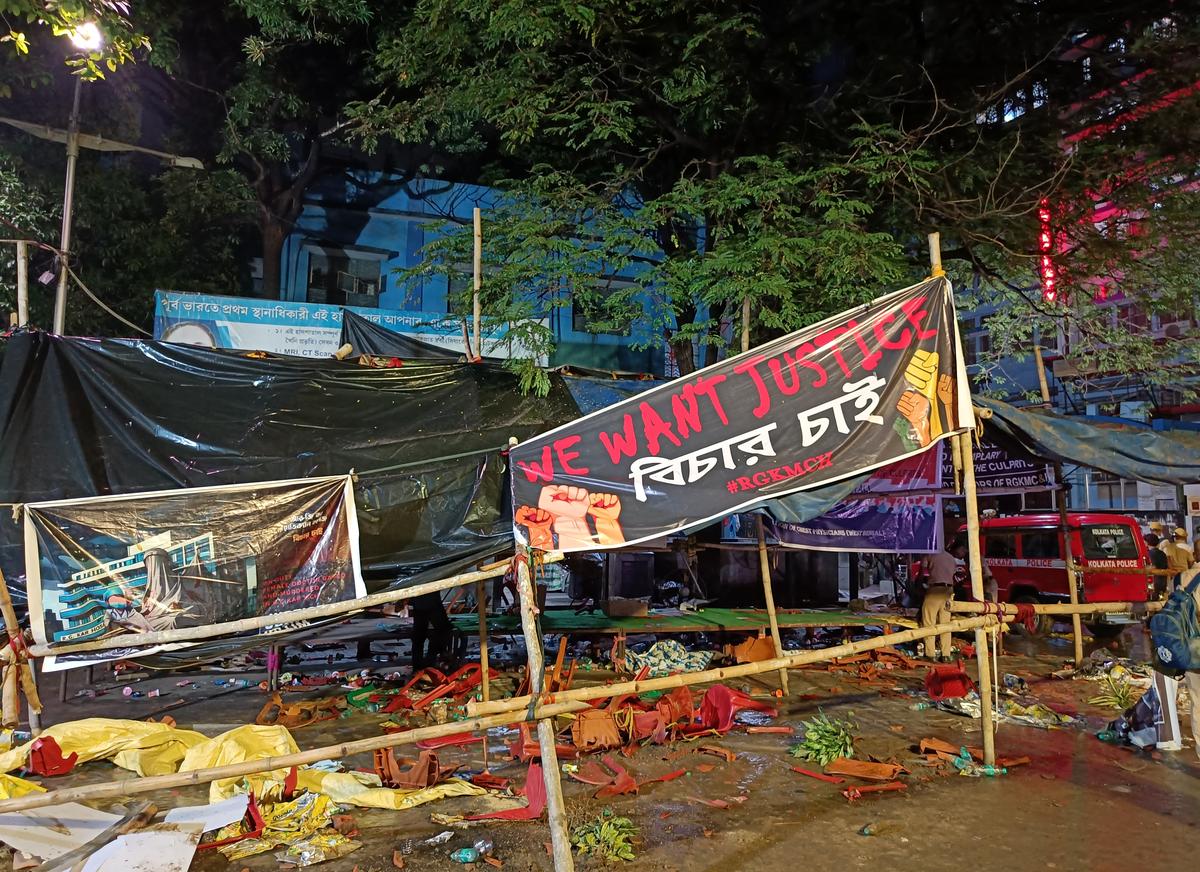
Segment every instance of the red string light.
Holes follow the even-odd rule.
[[[1044,302],[1053,303],[1057,300],[1057,272],[1051,256],[1053,249],[1053,229],[1051,225],[1051,213],[1048,200],[1044,199],[1039,203],[1038,215],[1041,226],[1039,237],[1039,248],[1042,253],[1039,264],[1039,273],[1042,285]]]

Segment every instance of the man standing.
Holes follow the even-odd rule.
[[[1169,570],[1173,579],[1174,586],[1178,587],[1180,583],[1182,574],[1192,567],[1194,562],[1191,548],[1187,545],[1186,532],[1183,528],[1175,528],[1173,541],[1164,543],[1163,549],[1167,556]]]
[[[1167,591],[1167,579],[1170,575],[1168,558],[1162,547],[1162,543],[1159,536],[1154,533],[1148,533],[1144,538],[1148,548],[1148,554],[1152,568],[1154,579],[1156,598],[1161,599]]]
[[[409,600],[409,608],[413,621],[412,646],[412,666],[414,674],[426,666],[438,664],[448,653],[448,649],[454,627],[448,617],[440,592],[429,592]],[[427,637],[429,641],[428,655],[424,652]]]
[[[927,587],[921,609],[920,626],[927,627],[948,622],[952,616],[949,608],[952,601],[956,572],[959,562],[963,560],[967,552],[967,543],[958,538],[943,551],[928,555],[925,562],[928,576]],[[950,659],[952,636],[947,632],[926,639],[926,653],[929,658],[945,662]]]

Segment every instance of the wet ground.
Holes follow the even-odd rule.
[[[738,755],[733,763],[686,753],[687,745],[645,747],[624,763],[641,780],[685,767],[690,774],[675,781],[647,785],[640,795],[596,802],[591,787],[563,778],[572,823],[589,819],[608,806],[641,828],[637,858],[630,867],[667,870],[906,869],[939,870],[1151,870],[1193,868],[1200,839],[1200,764],[1186,724],[1184,751],[1175,754],[1143,753],[1103,744],[1093,734],[1117,713],[1087,705],[1097,684],[1046,678],[1069,657],[1070,647],[1052,639],[1049,645],[1009,644],[1023,653],[1003,658],[1002,670],[1024,676],[1035,696],[1055,709],[1087,717],[1087,728],[1047,730],[1005,723],[998,728],[997,747],[1000,756],[1028,755],[1032,762],[996,779],[941,774],[921,765],[913,747],[923,736],[979,746],[978,721],[936,710],[912,711],[914,697],[903,694],[921,686],[922,672],[889,672],[882,682],[862,683],[849,674],[797,669],[790,675],[791,693],[774,724],[796,724],[820,711],[858,722],[858,754],[896,760],[912,769],[908,791],[847,802],[838,787],[791,772],[790,736],[732,733],[718,742]],[[494,799],[448,799],[404,812],[352,809],[364,847],[347,857],[320,865],[331,872],[393,869],[393,851],[403,849],[406,869],[454,869],[446,854],[486,833],[507,870],[549,869],[545,823],[490,823],[457,832],[447,846],[425,847],[420,842],[446,829],[431,822],[430,813],[463,814],[496,807]],[[178,675],[141,681],[139,691],[161,686],[167,697],[127,700],[117,690],[93,699],[51,704],[49,722],[94,715],[140,718],[178,697],[197,701],[171,712],[180,724],[211,734],[252,721],[264,698],[254,687],[199,702],[220,692],[211,673],[193,676],[197,685],[177,689]],[[359,714],[295,731],[302,749],[377,734],[382,716]],[[269,853],[230,865],[219,854],[199,854],[193,870],[267,870],[281,867]],[[104,762],[89,763],[53,786],[108,780],[128,774]],[[204,788],[150,794],[161,809],[207,801]],[[479,750],[443,753],[449,761],[479,768]],[[491,767],[497,774],[523,780],[525,765],[504,761]],[[1140,630],[1129,630],[1117,644],[1124,651],[1141,649]],[[751,693],[769,698],[775,678],[745,684]],[[578,859],[578,868],[603,868],[602,861]],[[492,737],[493,761],[500,757],[501,734]],[[346,760],[347,765],[370,768],[369,757]],[[708,800],[723,800],[729,808],[710,807]],[[611,678],[599,672],[582,680]]]

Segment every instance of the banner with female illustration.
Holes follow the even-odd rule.
[[[716,519],[761,502],[870,471],[920,453],[952,433],[975,426],[949,281],[935,277],[641,394],[511,448],[515,536],[535,549],[577,551],[635,544]]]
[[[162,632],[184,627],[211,626],[219,636],[221,624],[248,617],[279,614],[279,625],[287,624],[289,611],[366,596],[358,552],[358,535],[351,477],[339,476],[299,480],[165,491],[31,504],[25,507],[26,568],[31,624],[35,641],[44,645],[69,645],[117,635]],[[46,669],[63,668],[151,653],[151,649],[124,648],[47,657]]]

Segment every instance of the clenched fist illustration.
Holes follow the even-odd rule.
[[[897,409],[900,413],[912,426],[921,447],[927,447],[931,442],[930,419],[931,403],[925,396],[913,390],[906,390],[902,395],[897,403]]]
[[[554,531],[557,536],[557,548],[565,550],[581,550],[593,547],[596,543],[587,524],[586,518],[590,508],[588,491],[584,488],[565,485],[548,485],[543,488],[540,494],[538,507],[554,516]]]
[[[589,513],[592,517],[595,525],[597,538],[602,545],[614,545],[624,543],[625,539],[623,532],[618,520],[621,509],[621,500],[616,494],[606,493],[592,493],[589,497]]]
[[[946,373],[938,377],[937,388],[937,397],[946,410],[948,429],[953,430],[957,429],[956,383],[953,377]]]
[[[904,395],[898,403],[897,408],[912,425],[918,436],[918,441],[924,447],[943,433],[937,402],[939,352],[918,349],[914,352],[903,376],[915,393],[919,394],[924,400],[923,404],[906,403]],[[920,423],[900,405],[905,404],[920,416]]]
[[[543,509],[526,506],[522,506],[517,509],[514,517],[516,522],[526,528],[528,532],[528,543],[530,547],[545,551],[554,550],[552,526],[554,518],[551,513]]]

